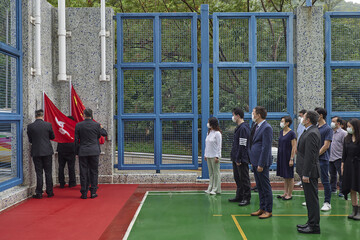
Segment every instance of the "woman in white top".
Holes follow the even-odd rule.
[[[221,193],[221,189],[220,166],[221,151],[222,141],[222,136],[218,121],[215,117],[210,117],[207,124],[208,129],[208,133],[205,142],[205,162],[207,160],[210,179],[210,182],[208,188],[205,192],[214,195]]]

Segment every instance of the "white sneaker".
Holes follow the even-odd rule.
[[[302,182],[300,181],[294,184],[296,186],[301,186],[302,184]]]
[[[207,194],[209,194],[211,192],[208,190],[203,191]]]
[[[331,204],[327,202],[326,201],[323,205],[323,208],[322,206],[321,211],[327,211],[331,210]]]
[[[303,201],[302,206],[306,206],[306,202],[304,202]]]
[[[210,195],[216,195],[216,192],[212,191],[211,190]]]

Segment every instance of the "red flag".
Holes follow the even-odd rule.
[[[83,111],[85,110],[85,107],[80,98],[76,92],[73,86],[71,84],[71,114],[74,118],[76,122],[79,122],[84,121]],[[99,140],[100,145],[105,143],[105,139],[102,135]],[[95,119],[94,121],[96,122]]]
[[[44,105],[45,111],[44,116],[44,120],[51,123],[55,135],[55,139],[52,140],[59,143],[67,143],[74,142],[75,127],[76,123],[76,122],[64,115],[53,103],[44,92]]]

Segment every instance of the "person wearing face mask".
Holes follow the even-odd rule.
[[[222,143],[222,134],[219,125],[218,120],[214,117],[209,118],[207,125],[208,129],[207,136],[205,140],[205,150],[204,157],[208,164],[209,176],[210,180],[208,188],[205,192],[211,195],[221,194],[221,189],[220,166],[221,151]]]
[[[360,220],[360,205],[358,202],[360,191],[360,120],[356,119],[351,119],[347,124],[347,130],[348,134],[345,138],[343,150],[341,170],[343,175],[342,189],[345,199],[347,199],[347,196],[350,192],[353,209],[352,213],[348,217],[349,219]]]
[[[316,111],[308,111],[304,116],[302,123],[305,127],[305,129],[298,142],[297,148],[296,171],[299,175],[302,181],[308,214],[308,219],[306,224],[297,224],[298,232],[309,234],[320,234],[320,215],[318,191],[318,179],[320,175],[319,158],[319,151],[321,147],[321,135],[316,125],[318,121],[319,115]]]
[[[229,202],[239,202],[239,206],[245,206],[250,204],[251,194],[251,187],[249,175],[249,162],[247,150],[248,148],[248,141],[250,134],[250,128],[248,123],[244,122],[244,111],[238,108],[234,108],[232,112],[232,121],[237,124],[237,127],[235,128],[231,153],[231,158],[233,166],[233,171],[234,179],[236,183],[237,187],[236,194],[235,198],[229,199]]]
[[[283,177],[285,182],[284,183],[284,195],[279,195],[276,197],[285,200],[292,200],[292,193],[294,185],[294,158],[296,150],[296,143],[297,145],[296,135],[294,131],[290,129],[290,125],[292,124],[292,120],[290,116],[285,116],[281,118],[280,126],[282,129],[279,135],[278,147],[277,162],[277,176]]]
[[[248,151],[249,157],[254,170],[254,174],[256,183],[258,190],[259,195],[260,205],[259,209],[255,212],[251,213],[251,216],[257,216],[261,219],[265,219],[272,216],[273,198],[272,191],[270,183],[269,173],[270,167],[272,163],[272,157],[271,150],[272,144],[273,130],[270,124],[266,121],[267,113],[266,109],[262,106],[258,106],[253,109],[252,114],[252,120],[257,123],[254,135],[252,139],[252,144]]]
[[[330,147],[333,136],[333,132],[330,126],[326,123],[325,118],[326,120],[327,113],[326,109],[318,107],[314,110],[319,114],[318,127],[321,136],[321,140],[322,146],[319,152],[319,160],[321,172],[321,182],[324,188],[324,193],[325,197],[323,207],[322,205],[321,211],[327,211],[331,210],[331,188],[329,178],[329,167]]]
[[[333,130],[333,136],[331,146],[329,162],[330,182],[331,188],[331,192],[336,194],[337,192],[337,176],[339,173],[339,187],[340,185],[339,197],[343,197],[341,186],[342,184],[341,165],[343,149],[344,140],[345,136],[346,138],[347,132],[341,128],[342,119],[340,117],[336,116],[332,118],[331,123],[331,127]]]

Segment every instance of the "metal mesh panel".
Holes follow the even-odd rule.
[[[154,164],[154,125],[153,121],[124,121],[124,164]]]
[[[0,123],[0,183],[15,177],[17,176],[17,158],[16,129],[16,123]]]
[[[246,69],[219,69],[219,112],[231,112],[234,107],[239,107],[245,111],[249,111],[249,71]]]
[[[13,47],[16,47],[16,1],[14,0],[0,0],[0,41]]]
[[[360,111],[360,69],[333,69],[332,72],[332,90],[331,88],[332,94],[332,111],[356,111],[356,112]]]
[[[16,59],[7,55],[0,53],[0,112],[16,112],[16,108],[17,98],[16,90],[17,64]]]
[[[182,120],[178,121],[174,120],[168,121],[162,121],[162,164],[192,164],[192,120]]]
[[[287,110],[287,69],[258,69],[257,74],[258,74],[257,91],[257,97],[258,105],[263,106],[266,108],[268,112],[286,112]]]
[[[191,19],[161,19],[161,56],[162,62],[191,62]]]
[[[234,62],[232,61],[241,62],[249,62],[249,24],[248,19],[219,19],[219,60],[221,61]]]
[[[287,61],[286,32],[286,19],[261,19],[257,18],[257,61]]]
[[[347,61],[355,60],[360,61],[360,18],[331,18],[331,57],[333,61],[349,60]]]
[[[188,112],[192,112],[192,70],[186,69],[180,69],[176,70],[162,70],[162,113],[172,113],[177,112],[181,113]]]
[[[123,19],[123,62],[153,62],[153,45],[154,47],[153,38],[153,19]]]
[[[272,126],[273,130],[272,148],[272,151],[273,163],[276,163],[277,158],[278,142],[279,138],[279,134],[281,130],[280,123],[281,119],[277,120],[267,120],[268,123]],[[285,114],[284,115],[285,117]]]
[[[124,100],[124,113],[150,113],[154,112],[154,72],[151,70],[124,70],[124,94],[123,92]]]

